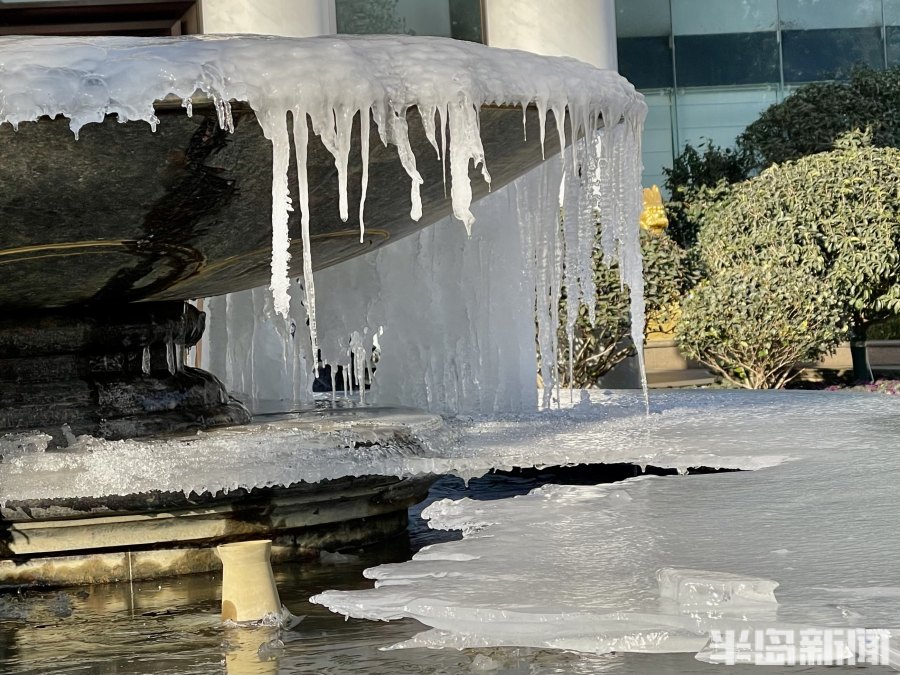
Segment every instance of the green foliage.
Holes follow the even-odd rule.
[[[761,169],[771,165],[830,150],[840,136],[855,129],[871,129],[875,147],[900,147],[900,66],[882,71],[865,68],[857,69],[848,81],[809,84],[802,86],[780,103],[771,106],[738,137],[738,147],[756,169]]]
[[[870,326],[867,332],[867,338],[873,340],[900,340],[900,315],[894,314]]]
[[[595,323],[591,325],[586,307],[582,306],[575,326],[573,376],[571,383],[568,377],[569,352],[566,331],[566,303],[563,299],[560,310],[559,348],[560,380],[563,385],[581,388],[595,385],[598,379],[613,367],[635,351],[630,339],[630,305],[628,288],[622,286],[617,265],[607,267],[602,260],[602,252],[598,248],[594,256],[594,279],[597,289],[597,301],[595,305]],[[694,278],[686,252],[665,234],[653,234],[643,230],[641,241],[645,283],[645,301],[648,312],[664,312],[681,297]]]
[[[724,372],[747,367],[745,354],[733,350],[723,354],[716,341],[734,345],[740,320],[750,322],[750,336],[759,331],[761,345],[765,340],[765,321],[772,320],[743,305],[749,300],[728,286],[737,284],[741,273],[751,274],[762,303],[771,305],[779,314],[805,325],[803,335],[780,331],[796,342],[797,352],[810,355],[808,341],[813,340],[826,352],[847,323],[854,335],[863,335],[871,322],[900,311],[900,149],[872,147],[870,135],[857,132],[842,137],[833,151],[774,166],[754,178],[732,186],[719,186],[690,207],[700,224],[698,253],[710,277],[704,291],[719,300],[693,300],[685,306],[680,328],[682,344],[690,354]],[[834,322],[829,330],[797,307],[797,303],[808,303],[809,310]],[[762,350],[773,360],[765,369],[758,363],[754,371],[779,372],[776,351],[767,347]],[[780,374],[754,380],[761,386],[779,386],[785,381]],[[737,381],[751,382],[748,375]]]
[[[830,287],[841,300],[854,329],[863,330],[870,322],[900,311],[900,149],[872,147],[869,135],[857,131],[839,139],[836,149],[770,168],[759,176],[721,191],[708,201],[697,203],[693,212],[702,222],[698,253],[711,273],[739,261],[771,258],[773,246],[784,255],[783,264],[803,268]]]
[[[676,340],[685,354],[706,364],[710,369],[738,386],[754,389],[781,388],[796,376],[795,364],[804,361],[815,361],[824,353],[831,351],[846,335],[841,326],[840,304],[829,288],[821,286],[816,278],[802,269],[780,264],[776,255],[760,262],[746,261],[721,269],[691,292],[682,303],[682,313]]]
[[[695,244],[699,225],[689,211],[690,205],[704,188],[711,188],[724,181],[729,184],[741,181],[748,177],[750,162],[748,155],[744,151],[719,147],[707,139],[696,148],[688,144],[680,155],[675,158],[671,169],[662,169],[666,177],[665,186],[670,195],[670,201],[665,205],[670,224],[666,231],[681,247],[688,248]]]

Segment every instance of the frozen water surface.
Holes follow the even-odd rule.
[[[826,463],[871,459],[874,452],[889,452],[898,446],[900,401],[867,394],[796,392],[679,391],[653,394],[650,414],[646,416],[640,392],[582,391],[562,394],[560,408],[519,414],[443,417],[408,410],[364,407],[309,412],[281,418],[262,418],[258,425],[166,439],[114,441],[83,437],[63,452],[16,452],[0,461],[0,501],[62,497],[97,497],[153,490],[195,492],[277,485],[355,475],[390,475],[453,474],[468,478],[482,475],[490,469],[592,463],[629,463],[686,470],[691,467],[758,469],[798,459],[804,472]],[[8,445],[19,447],[23,440],[17,436]],[[388,430],[379,432],[366,430],[378,426]],[[355,447],[361,438],[369,447]]]
[[[479,437],[484,454],[510,458],[519,440],[537,462],[593,455],[595,461],[634,461],[673,466],[714,465],[751,468],[755,471],[685,477],[642,477],[603,486],[545,486],[525,496],[489,502],[442,500],[424,511],[432,527],[464,530],[463,540],[426,547],[409,562],[369,568],[365,576],[377,580],[375,589],[317,594],[312,600],[349,616],[388,620],[411,616],[432,628],[398,646],[460,647],[525,646],[596,652],[693,652],[709,662],[726,659],[729,636],[740,657],[762,664],[779,653],[798,660],[812,657],[807,642],[816,634],[835,644],[830,661],[865,657],[850,638],[850,651],[841,648],[849,629],[888,629],[900,626],[900,584],[895,527],[900,511],[891,475],[900,469],[900,404],[891,398],[828,393],[675,392],[654,397],[653,412],[647,419],[628,413],[627,397],[612,395],[602,422],[595,417],[598,407],[584,404],[568,410],[564,429],[549,415],[505,428],[500,420],[473,426],[466,442]],[[877,656],[898,666],[897,653],[885,648]]]

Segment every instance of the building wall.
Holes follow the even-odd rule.
[[[483,0],[486,28],[487,44],[498,47],[522,49],[548,55],[573,57],[603,68],[616,69],[617,53],[615,47],[615,8],[613,0],[556,0],[549,12],[547,3],[534,0]]]
[[[644,145],[645,185],[663,182],[662,168],[671,166],[672,157],[688,143],[695,145],[705,138],[725,147],[733,144],[736,136],[768,106],[783,99],[796,87],[808,82],[846,78],[855,66],[864,65],[879,69],[900,64],[900,0],[616,0],[616,13],[619,71],[647,96],[651,107],[651,122]]]
[[[200,7],[202,33],[251,33],[297,37],[303,37],[336,33],[335,20],[334,0],[201,0]]]

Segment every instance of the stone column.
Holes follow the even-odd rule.
[[[200,0],[200,17],[202,33],[251,33],[301,37],[332,34],[336,32],[335,7],[335,0]]]
[[[520,49],[553,56],[570,56],[602,68],[617,69],[617,61],[614,0],[558,0],[552,3],[541,0],[483,0],[487,44],[498,47]]]

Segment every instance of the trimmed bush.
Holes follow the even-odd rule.
[[[779,327],[778,333],[797,342],[795,351],[805,360],[814,358],[807,342],[818,339],[821,353],[829,350],[847,325],[854,340],[863,338],[870,323],[900,311],[900,150],[873,147],[869,135],[857,131],[841,138],[833,151],[774,166],[754,178],[732,186],[721,186],[708,193],[708,198],[692,205],[693,214],[701,224],[698,242],[699,255],[710,277],[704,291],[717,299],[692,300],[682,317],[682,343],[689,354],[730,373],[745,367],[746,354],[727,362],[717,341],[734,344],[746,341],[765,326],[753,318],[763,307],[747,308],[747,294],[726,287],[738,283],[741,272],[749,275],[762,304],[770,303],[777,315],[796,322],[804,330],[796,334]],[[757,372],[779,372],[781,356],[765,345],[764,333],[760,333],[761,354],[772,362],[753,366]],[[780,386],[785,381],[782,375],[762,377],[739,376],[736,381],[748,384],[752,379],[762,386]],[[829,331],[797,307],[803,302],[833,324]],[[750,334],[738,327],[739,322],[750,321]]]
[[[881,147],[900,147],[900,66],[881,71],[865,68],[855,70],[848,81],[806,84],[780,102],[771,106],[738,137],[739,152],[746,154],[757,170],[771,165],[830,150],[839,137],[855,129],[872,129],[872,144]]]
[[[728,381],[741,387],[755,389],[781,388],[797,375],[795,364],[806,361],[815,361],[823,354],[833,350],[847,333],[841,323],[840,304],[832,292],[804,270],[780,264],[778,260],[770,258],[767,262],[745,262],[719,270],[714,276],[703,282],[684,299],[676,339],[683,352],[699,361]]]

